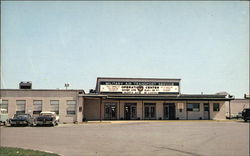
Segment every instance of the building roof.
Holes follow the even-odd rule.
[[[68,90],[64,89],[0,89],[0,91],[83,91],[83,93],[85,93],[84,90],[80,89],[66,89]]]
[[[128,94],[84,94],[83,97],[90,97],[110,99],[122,100],[181,100],[179,101],[188,100],[192,100],[196,101],[200,100],[202,101],[206,100],[207,101],[211,100],[216,101],[229,101],[233,99],[234,98],[228,98],[224,95],[210,94],[188,94],[172,95],[154,94],[132,94],[134,95]]]

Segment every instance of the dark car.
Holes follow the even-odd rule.
[[[33,126],[34,124],[34,120],[31,116],[30,114],[15,114],[13,118],[8,120],[10,121],[9,122],[11,126]]]
[[[59,116],[57,116],[55,112],[41,112],[40,114],[36,119],[36,125],[38,126],[47,125],[54,126],[58,125],[59,121]]]
[[[247,108],[242,111],[242,113],[243,119],[246,123],[248,119],[250,122],[250,108]]]

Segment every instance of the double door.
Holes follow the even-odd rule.
[[[156,119],[156,105],[152,103],[146,104],[145,102],[144,107],[144,113],[145,111],[144,118],[146,119],[153,120],[151,119]]]
[[[175,120],[176,119],[175,114],[175,103],[168,103],[164,104],[164,119],[167,120]]]
[[[117,104],[115,103],[106,103],[104,107],[105,112],[104,115],[104,119],[109,120],[116,120],[117,118]]]
[[[127,120],[135,120],[137,117],[137,113],[136,108],[137,110],[136,103],[126,103],[124,106],[124,119]]]

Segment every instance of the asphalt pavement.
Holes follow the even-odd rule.
[[[229,156],[249,156],[249,123],[239,122],[196,121],[182,121],[164,122],[144,121],[140,122],[136,121],[126,122],[90,122],[87,124],[65,124],[54,127],[1,127],[1,146],[21,147],[22,148],[31,149],[54,152],[66,156],[90,156],[94,155],[99,156],[142,156],[146,155],[151,156],[164,156],[162,155],[179,156],[185,155],[188,156],[218,156],[222,155]]]

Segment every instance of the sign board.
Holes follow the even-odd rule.
[[[177,109],[184,109],[184,103],[177,103]]]
[[[100,92],[104,92],[128,94],[154,94],[173,93],[179,93],[179,83],[163,82],[101,82],[100,85]]]

